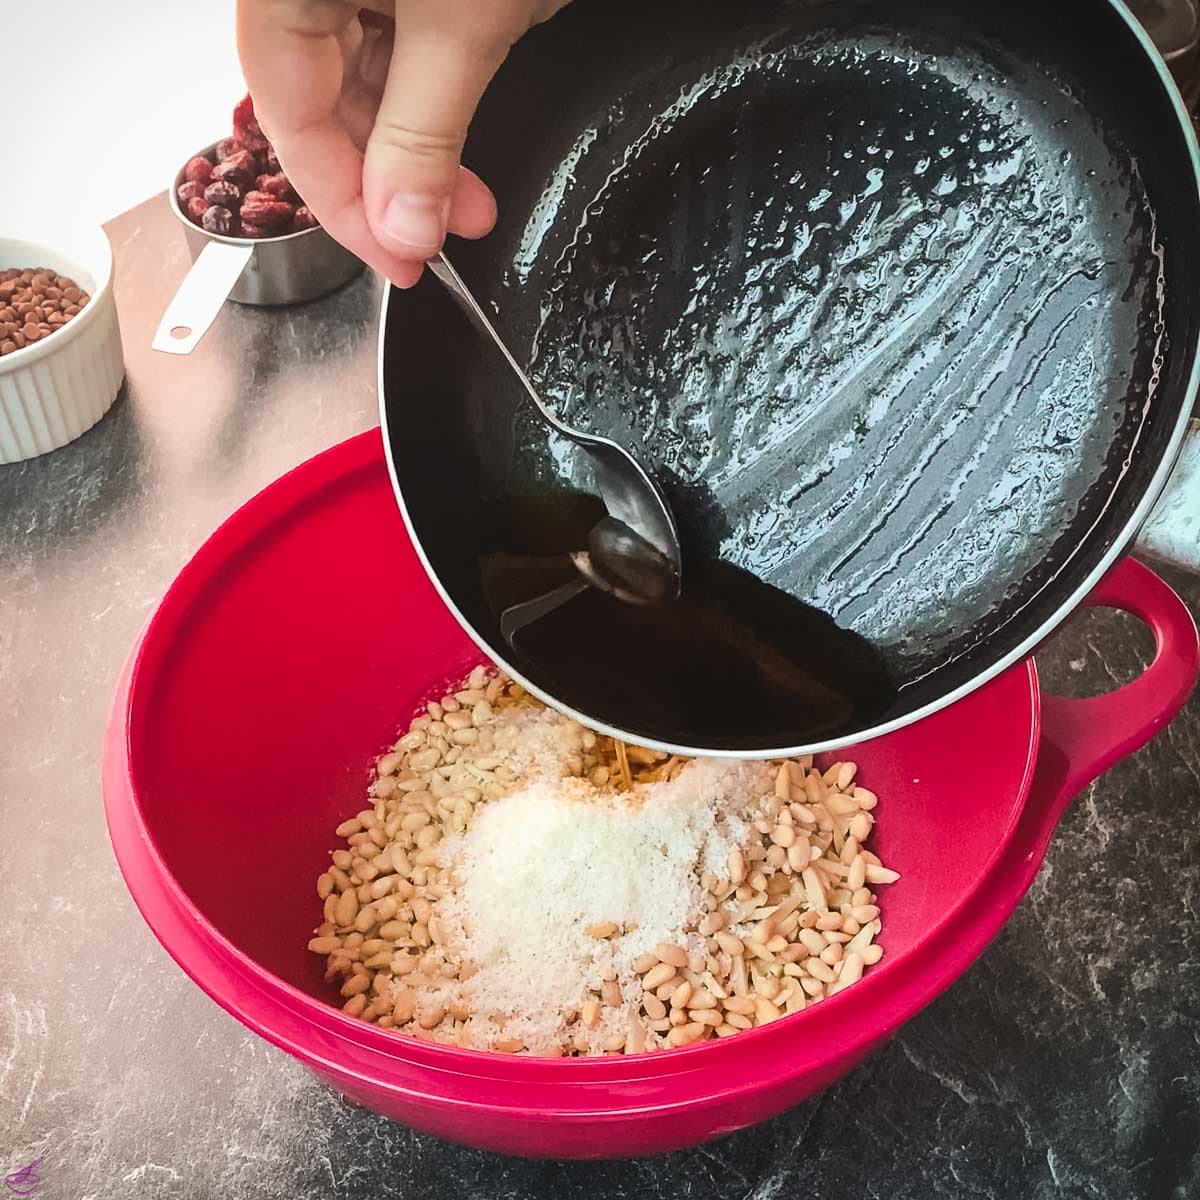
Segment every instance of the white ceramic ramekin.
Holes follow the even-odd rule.
[[[91,428],[111,406],[120,389],[125,372],[112,281],[112,252],[103,231],[91,230],[57,237],[53,240],[0,236],[0,268],[47,268],[74,279],[92,298],[76,317],[52,335],[0,358],[0,465],[30,458],[65,445]]]

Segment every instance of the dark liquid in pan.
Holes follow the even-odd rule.
[[[539,505],[536,510],[497,516],[481,566],[485,595],[496,617],[562,588],[569,598],[506,634],[514,666],[533,673],[560,700],[585,715],[615,727],[674,742],[685,734],[690,742],[721,749],[801,745],[871,724],[893,702],[896,692],[880,655],[863,637],[838,627],[827,615],[731,564],[685,551],[682,594],[678,601],[660,606],[632,605],[590,586],[569,595],[579,575],[567,554],[585,544],[587,532],[604,511],[592,497],[576,496]]]

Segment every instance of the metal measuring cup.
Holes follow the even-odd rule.
[[[152,343],[155,350],[182,355],[189,354],[204,336],[226,299],[255,306],[280,306],[317,299],[343,286],[363,270],[364,264],[319,226],[270,238],[254,239],[213,234],[192,222],[180,207],[177,190],[184,181],[184,167],[180,167],[167,192],[171,210],[182,225],[193,264],[163,315]],[[214,159],[217,142],[199,151],[199,156]]]

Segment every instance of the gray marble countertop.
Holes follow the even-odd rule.
[[[104,824],[98,773],[105,716],[123,659],[169,580],[220,519],[287,468],[376,421],[374,352],[378,286],[367,276],[321,303],[276,312],[228,307],[191,359],[156,355],[148,349],[155,324],[187,266],[182,238],[160,197],[110,225],[129,378],[123,397],[97,428],[57,454],[0,470],[0,1178],[37,1160],[38,1195],[57,1200],[316,1200],[687,1197],[693,1200],[1056,1198],[1179,1200],[1200,1196],[1200,706],[1196,699],[1168,732],[1082,795],[1060,828],[1034,890],[975,968],[870,1061],[828,1092],[763,1126],[701,1149],[641,1162],[577,1164],[509,1160],[444,1144],[355,1109],[209,1002],[170,961],[139,917],[117,871]],[[1136,673],[1150,637],[1126,618],[1095,612],[1078,618],[1040,658],[1044,681],[1073,695],[1106,688]],[[1170,576],[1200,613],[1200,579]]]

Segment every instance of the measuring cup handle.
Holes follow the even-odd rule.
[[[241,246],[211,241],[205,245],[164,313],[152,343],[153,349],[167,353],[189,355],[207,331],[249,262],[254,250],[252,245]]]
[[[1140,618],[1152,631],[1155,642],[1154,659],[1139,678],[1108,694],[1080,700],[1051,695],[1042,696],[1041,741],[1033,798],[1044,808],[1042,850],[1061,814],[1073,797],[1110,767],[1151,740],[1179,713],[1195,686],[1200,669],[1200,639],[1191,613],[1176,593],[1149,568],[1128,557],[1120,562],[1086,599],[1085,606],[1115,608]]]

